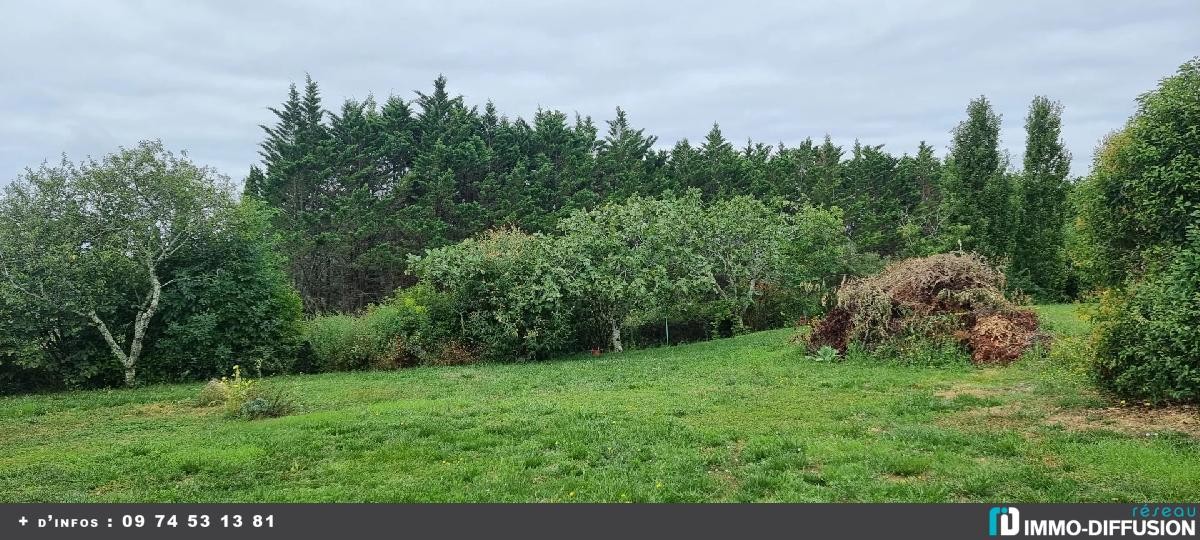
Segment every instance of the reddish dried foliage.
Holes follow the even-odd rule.
[[[889,266],[877,275],[848,282],[838,290],[838,305],[814,325],[808,341],[812,347],[831,346],[843,352],[852,341],[870,347],[909,332],[920,332],[932,338],[953,337],[970,349],[973,362],[980,364],[1006,364],[1019,357],[1041,338],[1035,313],[1016,307],[1003,296],[1004,276],[975,254],[951,253],[900,261]]]

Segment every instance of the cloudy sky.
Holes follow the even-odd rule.
[[[608,119],[618,104],[667,147],[680,138],[700,140],[715,120],[734,141],[793,142],[830,133],[838,142],[884,143],[894,152],[912,152],[923,139],[943,152],[968,100],[985,93],[1003,117],[1003,144],[1020,162],[1024,111],[1033,95],[1045,94],[1065,103],[1064,138],[1074,154],[1073,174],[1085,174],[1095,142],[1131,115],[1135,98],[1200,50],[1200,1],[931,1],[722,3],[715,5],[639,1],[391,2],[178,2],[109,0],[104,2],[28,2],[6,5],[0,18],[0,184],[47,159],[99,155],[153,137],[240,180],[255,160],[260,124],[272,121],[266,107],[281,103],[289,84],[309,73],[319,82],[331,110],[347,97],[413,96],[441,72],[471,104],[493,99],[504,114],[528,116],[540,106]]]

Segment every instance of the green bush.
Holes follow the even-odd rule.
[[[801,316],[818,312],[831,286],[866,262],[852,249],[839,211],[804,207],[783,208],[744,196],[705,203],[694,190],[682,196],[634,197],[587,211],[577,211],[561,221],[555,235],[529,234],[511,228],[490,231],[458,244],[431,250],[409,262],[411,271],[442,300],[441,307],[432,311],[439,343],[454,343],[490,360],[525,360],[542,358],[558,353],[604,347],[619,352],[626,345],[672,343],[794,324]]]
[[[1097,151],[1092,173],[1079,187],[1078,239],[1073,245],[1073,255],[1085,281],[1112,288],[1104,294],[1097,317],[1095,358],[1092,372],[1102,386],[1123,397],[1156,402],[1200,402],[1200,281],[1200,129],[1200,57],[1183,64],[1175,75],[1162,80],[1156,89],[1138,98],[1138,110],[1123,129],[1106,139]]]
[[[418,302],[416,293],[404,291],[384,304],[370,306],[362,316],[337,315],[318,317],[305,323],[304,336],[314,358],[314,370],[319,371],[334,371],[372,368],[388,369],[413,365],[426,360],[431,324],[427,308]]]
[[[1077,238],[1072,239],[1072,257],[1086,281],[1103,286],[1120,286],[1128,279],[1133,278],[1164,249],[1186,245],[1189,226],[1200,223],[1200,128],[1200,64],[1199,57],[1182,65],[1176,74],[1162,80],[1156,89],[1138,98],[1138,108],[1125,127],[1106,138],[1097,149],[1091,174],[1080,183],[1073,201],[1078,207]]]
[[[247,201],[232,211],[229,220],[234,226],[221,235],[215,235],[186,260],[181,257],[181,264],[187,264],[186,273],[163,294],[161,331],[152,335],[144,365],[140,372],[148,381],[181,381],[215,377],[230,371],[233,365],[239,363],[257,377],[291,372],[301,344],[302,302],[283,271],[284,259],[275,251],[266,213],[256,202]]]
[[[451,357],[460,359],[478,357],[500,360],[541,358],[568,349],[576,341],[572,325],[575,318],[567,298],[566,279],[568,273],[560,243],[554,238],[538,234],[530,235],[515,229],[494,230],[452,246],[431,250],[409,262],[414,271],[422,280],[424,286],[414,291],[414,297],[436,297],[437,305],[431,310],[437,318],[439,328],[430,331],[446,351],[435,351],[441,362]]]
[[[1200,274],[1200,230],[1193,229],[1190,248],[1177,250],[1161,268],[1151,272],[1143,279],[1129,286],[1125,291],[1113,292],[1104,297],[1096,319],[1096,357],[1094,363],[1094,374],[1102,386],[1125,398],[1145,400],[1155,403],[1200,401]]]
[[[359,335],[361,327],[353,316],[345,315],[318,316],[304,324],[304,336],[314,358],[313,369],[319,372],[351,369],[365,367],[367,361],[359,357],[358,344],[361,340]]]

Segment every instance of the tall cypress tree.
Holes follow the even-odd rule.
[[[1020,215],[1017,222],[1012,265],[1012,272],[1017,285],[1040,297],[1047,299],[1059,299],[1065,281],[1064,224],[1069,186],[1068,181],[1070,154],[1060,137],[1062,104],[1039,95],[1031,103],[1025,125],[1027,135],[1023,173],[1020,177],[1017,198]]]
[[[862,145],[856,141],[852,151],[852,158],[844,163],[844,183],[842,189],[841,203],[846,211],[846,222],[852,239],[865,250],[877,252],[884,255],[894,254],[900,247],[898,224],[902,221],[905,210],[905,187],[897,177],[897,159],[882,149],[882,145]]]
[[[1005,173],[1006,163],[999,147],[1000,118],[993,110],[985,96],[971,101],[967,108],[968,118],[954,129],[952,144],[946,170],[944,189],[946,209],[952,222],[965,226],[965,236],[961,239],[964,248],[975,250],[991,258],[999,259],[1009,257],[1012,237],[1012,178]]]
[[[264,179],[257,181],[259,197],[279,211],[274,221],[282,236],[282,249],[290,254],[289,272],[309,311],[321,311],[329,309],[332,262],[324,250],[323,235],[329,231],[331,222],[327,177],[330,169],[328,132],[325,125],[319,87],[310,77],[306,77],[303,95],[292,85],[283,107],[270,109],[278,119],[274,126],[262,126],[267,136],[260,148],[265,170]]]
[[[827,133],[822,144],[814,148],[814,160],[811,174],[806,175],[806,183],[804,192],[810,202],[815,205],[828,207],[839,206],[844,208],[845,202],[844,167],[842,163],[843,148],[833,143],[831,137]]]
[[[813,183],[811,179],[816,169],[817,148],[812,138],[806,138],[796,147],[787,147],[781,143],[767,164],[768,168],[767,180],[771,187],[771,194],[795,202],[803,201],[809,198],[809,191]]]

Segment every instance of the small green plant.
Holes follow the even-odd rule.
[[[296,400],[291,392],[283,388],[272,386],[254,386],[248,393],[238,408],[236,416],[251,420],[285,416],[296,411],[298,407]]]
[[[806,357],[809,360],[819,362],[831,363],[838,360],[838,351],[833,347],[826,345],[820,348],[813,354]]]
[[[232,377],[225,377],[211,380],[201,390],[195,401],[195,405],[205,407],[223,405],[226,416],[233,418],[255,419],[284,416],[297,410],[297,401],[289,390],[277,387],[261,385],[255,380],[243,377],[240,365],[234,365]]]
[[[224,404],[227,400],[229,396],[229,389],[227,384],[224,379],[211,379],[201,390],[194,402],[197,407],[209,407]]]
[[[245,402],[252,392],[256,384],[254,380],[242,377],[240,365],[234,365],[233,370],[233,375],[231,378],[223,377],[219,381],[225,386],[227,393],[224,402],[226,414],[230,416],[238,416],[241,404]]]

